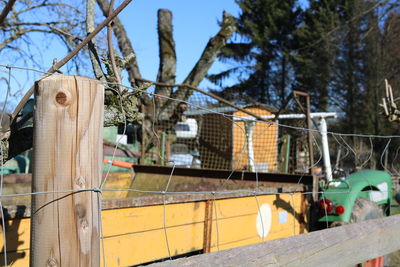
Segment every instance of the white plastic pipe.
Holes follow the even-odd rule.
[[[328,139],[327,132],[327,124],[325,118],[336,118],[337,114],[336,112],[319,112],[315,113],[310,113],[311,118],[319,119],[319,131],[321,135],[322,139],[322,148],[324,167],[326,175],[327,180],[330,181],[332,180],[332,169],[330,159]],[[253,117],[249,116],[243,117],[239,117],[235,116],[233,121],[244,121],[246,126],[247,141],[248,151],[248,158],[250,171],[253,171],[254,167],[254,155],[252,138],[252,134],[254,125],[250,126],[251,121],[253,123],[257,120]],[[277,119],[299,119],[306,118],[306,114],[282,114],[277,117]],[[275,115],[270,115],[266,116],[261,116],[262,118],[267,119],[276,119]],[[251,134],[249,134],[251,130]]]
[[[254,158],[253,139],[252,139],[255,123],[255,121],[245,121],[245,128],[247,144],[248,160],[249,171],[252,172],[256,171],[255,170]]]
[[[306,114],[282,114],[277,117],[274,115],[266,115],[260,116],[261,118],[266,119],[299,119],[306,118]],[[336,118],[337,114],[336,112],[316,112],[310,114],[311,118]],[[234,121],[256,120],[254,117],[250,116],[242,117],[234,116]]]
[[[324,167],[326,175],[327,181],[331,181],[332,179],[332,169],[330,159],[329,146],[328,142],[327,129],[327,124],[325,118],[321,117],[319,121],[319,129],[321,136],[322,144],[322,148]]]

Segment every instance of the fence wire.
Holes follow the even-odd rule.
[[[306,127],[306,118],[299,107],[292,107],[280,117],[275,117],[277,110],[273,107],[260,104],[241,104],[239,109],[199,92],[192,92],[190,98],[178,98],[169,96],[171,91],[176,93],[179,89],[153,86],[145,90],[123,86],[127,91],[142,98],[143,102],[141,109],[143,116],[139,121],[128,121],[123,104],[126,95],[115,89],[115,84],[107,83],[106,89],[113,91],[118,99],[118,107],[123,117],[123,124],[104,128],[104,158],[108,163],[104,163],[103,170],[105,175],[98,188],[37,192],[3,193],[4,175],[27,172],[29,166],[21,167],[15,158],[1,165],[0,206],[2,214],[4,266],[12,264],[7,258],[6,232],[9,223],[3,212],[3,203],[7,206],[16,205],[15,199],[36,195],[53,194],[66,195],[91,191],[95,193],[100,202],[100,193],[113,192],[125,192],[127,197],[138,198],[152,196],[161,196],[162,218],[159,218],[165,241],[166,257],[171,259],[179,254],[175,250],[174,237],[176,226],[170,221],[175,215],[168,209],[177,202],[171,201],[170,196],[206,196],[203,200],[207,199],[212,201],[212,221],[215,225],[215,241],[212,245],[218,251],[228,246],[224,238],[229,226],[229,215],[224,214],[224,201],[232,195],[243,197],[255,197],[249,209],[253,210],[259,232],[257,236],[247,237],[253,242],[269,241],[271,213],[270,203],[264,201],[264,196],[276,196],[276,201],[287,205],[287,210],[293,221],[293,235],[300,233],[300,221],[296,223],[296,217],[305,216],[305,210],[301,216],[301,203],[296,203],[313,194],[319,194],[325,201],[324,190],[297,189],[293,192],[280,192],[259,178],[263,173],[296,175],[298,184],[302,184],[302,179],[311,172],[319,178],[322,186],[326,186],[324,177],[326,173],[323,164],[323,147],[320,130],[314,127],[310,129]],[[400,136],[388,136],[357,134],[346,134],[327,131],[334,178],[341,178],[349,174],[354,170],[369,169],[383,169],[395,177],[400,176],[399,164]],[[132,164],[134,170],[137,165],[170,167],[170,173],[166,181],[143,186],[135,180],[135,173],[132,173],[132,182],[128,187],[116,188],[110,179],[111,174],[115,172],[131,172],[132,169],[119,166],[115,161],[122,161]],[[176,173],[178,168],[223,171],[225,176],[220,178],[218,183],[199,184],[191,187],[185,187]],[[108,252],[104,242],[108,239],[104,232],[101,210],[99,210],[99,226],[104,267],[106,266]],[[11,90],[11,70],[37,71],[28,68],[0,65],[7,70],[7,91],[3,111],[8,103],[8,96]],[[255,179],[246,184],[232,180],[233,175],[238,172],[255,174]],[[353,192],[349,190],[331,193],[349,196],[359,192]],[[311,134],[312,148],[309,147],[307,136]],[[20,156],[27,159],[24,163],[29,164],[29,154]],[[279,229],[275,234],[282,234],[287,229]],[[0,123],[2,122],[5,112],[1,112]],[[290,218],[284,216],[278,219],[284,221]],[[323,214],[329,215],[325,205]],[[370,177],[361,177],[369,182]],[[252,114],[262,118],[257,120]],[[315,117],[315,126],[319,117]],[[30,201],[25,201],[25,205],[29,205]],[[387,194],[392,192],[380,190]],[[327,228],[330,223],[325,220]],[[314,161],[310,157],[311,150]],[[253,226],[243,225],[244,228]],[[182,224],[193,223],[189,221]]]

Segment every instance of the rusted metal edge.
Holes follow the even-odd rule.
[[[211,252],[211,248],[212,230],[213,210],[213,201],[215,201],[210,199],[206,201],[205,210],[204,230],[203,247],[203,253],[207,253]]]
[[[235,172],[224,170],[200,169],[178,167],[174,168],[173,176],[189,176],[202,178],[219,179],[226,179],[228,176],[230,180],[240,180],[253,181],[268,182],[276,182],[282,184],[293,184],[312,185],[313,177],[308,174],[299,174],[295,175],[293,174],[271,173],[259,173],[236,171]],[[133,168],[136,173],[149,173],[170,175],[173,167],[163,166],[139,165],[134,165]],[[19,183],[31,183],[31,174],[10,174],[4,176],[4,184]],[[110,173],[107,180],[114,179],[118,179],[119,173]]]
[[[106,210],[124,208],[142,207],[146,206],[163,205],[165,199],[165,204],[175,204],[202,201],[213,199],[219,199],[236,198],[254,196],[256,192],[257,196],[286,193],[290,194],[298,192],[305,192],[308,188],[300,184],[296,185],[269,188],[263,192],[240,191],[236,192],[217,192],[213,193],[209,192],[201,193],[191,193],[167,194],[163,195],[161,192],[157,195],[144,196],[140,197],[119,199],[103,200],[102,203],[102,210]],[[31,213],[30,207],[23,205],[11,205],[3,207],[6,220],[7,219],[17,219],[30,217]]]
[[[255,192],[249,190],[243,191],[239,191],[225,192],[224,191],[212,193],[211,192],[197,193],[190,193],[166,194],[165,198],[161,191],[160,194],[140,197],[119,199],[104,200],[102,205],[102,209],[105,210],[110,209],[125,208],[142,206],[161,205],[164,203],[163,200],[164,199],[166,204],[174,204],[198,201],[202,201],[212,199],[221,199],[234,198],[254,196]],[[298,185],[292,186],[273,187],[265,189],[263,192],[258,192],[257,195],[265,195],[285,193],[305,192],[305,189],[303,185]]]
[[[175,176],[191,176],[205,178],[226,179],[228,176],[230,180],[266,181],[269,182],[287,183],[294,184],[312,185],[313,181],[312,175],[306,174],[293,174],[271,173],[258,173],[242,171],[215,170],[211,169],[200,169],[179,167],[175,167],[173,174]],[[133,167],[136,173],[171,174],[172,167],[160,166],[136,165]]]

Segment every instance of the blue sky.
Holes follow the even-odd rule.
[[[132,2],[123,12],[120,17],[126,28],[129,36],[133,44],[138,59],[138,63],[143,77],[155,80],[158,69],[159,58],[157,28],[157,9],[164,8],[171,10],[173,14],[174,37],[176,46],[177,60],[177,82],[182,82],[199,58],[209,39],[217,33],[219,29],[218,23],[222,18],[222,13],[224,10],[233,15],[237,15],[239,11],[238,5],[232,0],[208,0],[196,1],[174,0],[138,0]],[[223,68],[222,64],[214,64],[213,71]]]
[[[136,53],[141,73],[144,78],[155,80],[158,71],[159,59],[157,28],[157,9],[166,8],[173,12],[174,38],[176,43],[177,63],[177,82],[182,82],[199,58],[209,39],[217,33],[219,29],[218,21],[222,20],[222,14],[224,10],[235,16],[239,14],[239,6],[232,0],[204,0],[200,1],[176,0],[134,0],[121,12],[119,17],[124,25]],[[43,72],[51,66],[53,58],[61,59],[69,53],[57,38],[51,37],[52,42],[48,42],[49,36],[35,34],[32,38],[33,51],[41,51],[42,57],[36,55],[35,59]],[[14,92],[17,87],[26,91],[41,74],[12,69],[12,72],[16,78],[12,83]],[[2,53],[2,64],[24,66],[23,61],[8,56]],[[215,62],[210,72],[217,72],[226,68],[222,63]],[[5,98],[5,84],[1,83],[0,102]],[[21,95],[11,98],[10,109],[16,104]],[[69,73],[67,67],[63,67],[62,71],[67,74],[74,74],[72,68]],[[199,87],[205,88],[210,84],[204,81]],[[123,0],[116,0],[115,7],[120,4]],[[105,18],[101,15],[99,22]],[[7,75],[1,71],[0,76]],[[97,11],[100,15],[99,8]]]

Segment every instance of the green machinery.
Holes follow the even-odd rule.
[[[322,146],[322,153],[324,166],[324,177],[321,177],[321,182],[319,185],[319,198],[316,204],[317,212],[317,221],[321,223],[321,227],[340,225],[390,215],[390,206],[392,198],[392,180],[390,175],[384,171],[368,170],[364,170],[349,174],[345,174],[339,178],[333,179],[333,174],[330,159],[326,119],[336,117],[336,113],[310,113],[311,118],[317,120]],[[291,135],[282,136],[282,141],[280,161],[280,172],[288,172],[290,158]],[[301,114],[283,115],[279,118],[298,118]]]
[[[323,189],[318,204],[320,216],[318,221],[323,223],[325,222],[331,225],[338,225],[386,216],[390,215],[390,207],[392,196],[392,180],[390,175],[384,171],[368,170],[363,170],[342,178],[329,181]]]

